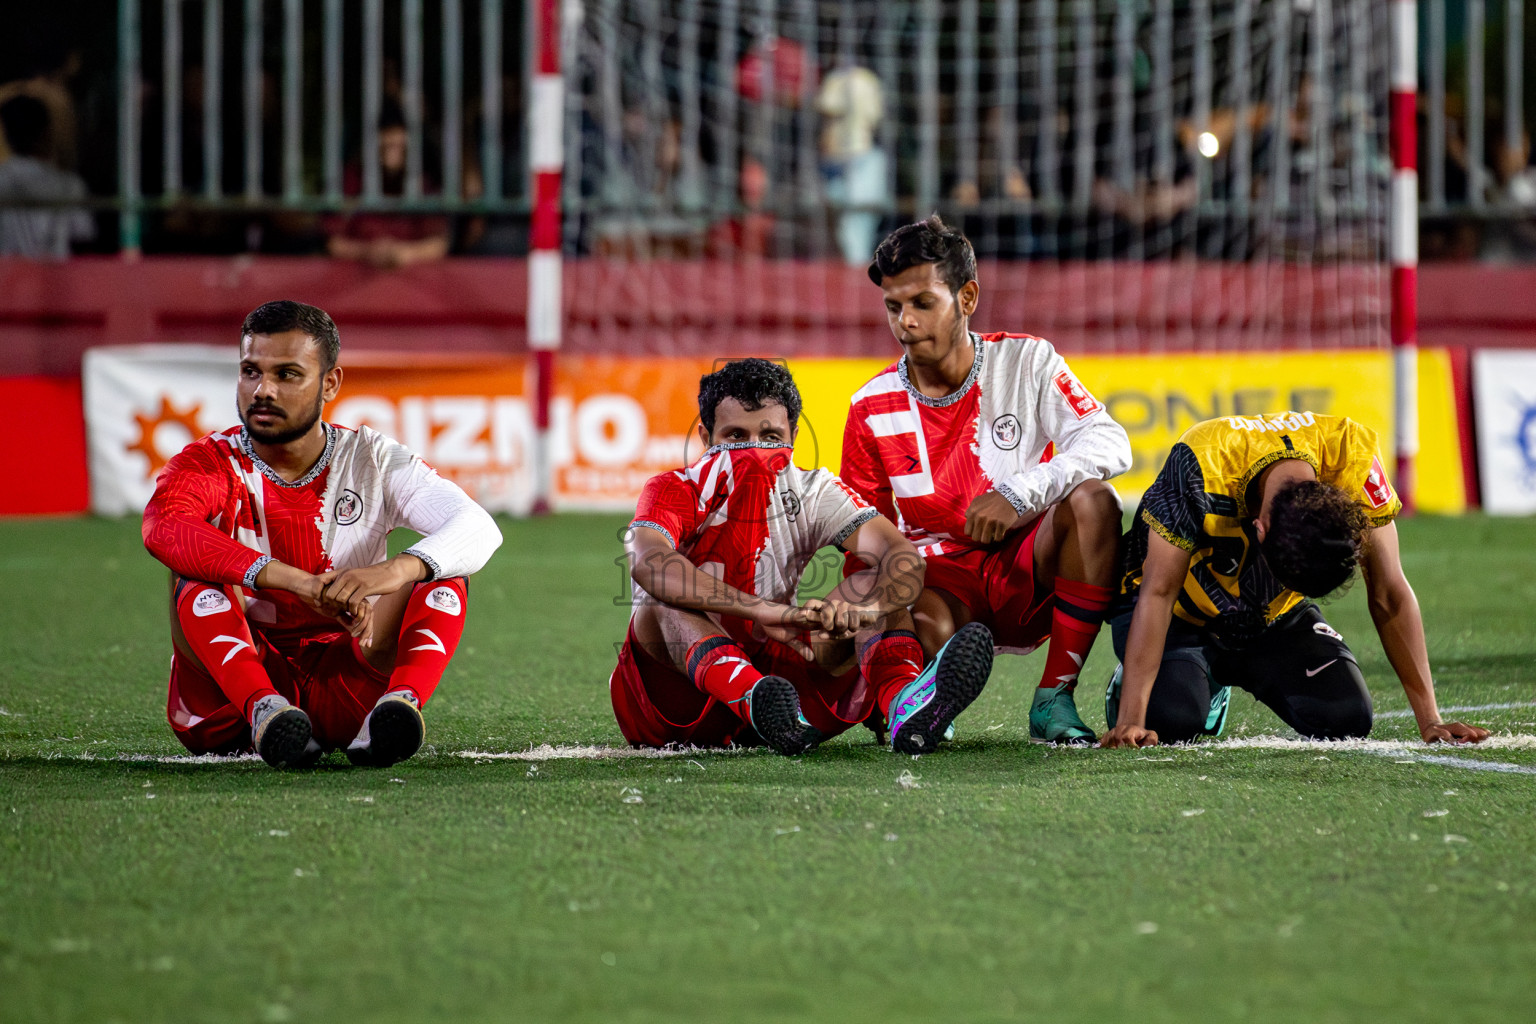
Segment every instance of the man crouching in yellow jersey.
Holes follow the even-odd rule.
[[[1435,697],[1419,604],[1402,570],[1394,518],[1402,507],[1384,472],[1375,433],[1345,417],[1283,411],[1256,417],[1225,417],[1196,424],[1183,435],[1145,496],[1123,546],[1120,595],[1109,619],[1114,646],[1120,661],[1107,696],[1104,747],[1147,746],[1221,733],[1231,685],[1247,689],[1305,738],[1334,739],[1365,737],[1372,727],[1372,704],[1351,648],[1308,598],[1321,598],[1348,583],[1361,566],[1372,619],[1426,741],[1478,742],[1490,735],[1486,729],[1441,720]]]

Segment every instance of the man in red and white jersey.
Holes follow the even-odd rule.
[[[877,248],[868,275],[882,290],[890,326],[905,354],[854,394],[845,429],[841,473],[850,486],[897,524],[927,560],[925,589],[912,608],[917,632],[930,655],[967,622],[988,624],[1001,651],[1028,653],[1050,638],[1045,670],[1029,714],[1032,740],[1088,744],[1096,737],[1079,717],[1073,696],[1078,675],[1111,601],[1121,517],[1120,501],[1107,481],[1132,464],[1128,437],[1046,341],[1026,334],[973,334],[968,325],[979,298],[974,251],[966,238],[935,217],[893,231]]]
[[[707,450],[691,467],[653,477],[645,487],[626,538],[635,608],[609,689],[622,734],[633,744],[718,746],[765,743],[781,754],[797,754],[869,717],[872,706],[892,707],[892,746],[905,753],[927,753],[944,737],[952,721],[979,693],[992,667],[992,637],[980,623],[961,631],[928,669],[907,610],[922,588],[923,560],[894,526],[826,469],[802,470],[790,462],[802,401],[788,370],[764,359],[746,359],[728,364],[700,381],[700,437]],[[817,551],[832,544],[851,554],[861,567],[823,599],[795,603],[801,575]]]
[[[354,763],[384,766],[414,755],[425,734],[420,708],[432,696],[464,629],[468,576],[483,566],[502,540],[490,515],[411,451],[369,428],[345,429],[321,421],[324,403],[335,398],[342,383],[337,326],[323,310],[291,301],[275,301],[253,310],[242,326],[236,404],[243,424],[195,441],[167,463],[145,512],[142,531],[147,549],[172,571],[172,659],[167,714],[176,737],[194,754],[254,750],[275,767],[310,764],[329,749],[344,748]],[[386,537],[401,526],[422,534],[420,541],[391,559]]]

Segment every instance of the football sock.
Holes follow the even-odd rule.
[[[877,709],[884,714],[896,696],[921,672],[925,658],[923,649],[914,633],[907,630],[890,630],[874,636],[865,644],[859,654],[859,668],[863,677],[873,690]]]
[[[388,692],[405,690],[414,697],[419,708],[431,697],[458,645],[464,629],[468,582],[464,576],[416,584],[403,614],[394,668],[390,677]]]
[[[188,643],[218,687],[249,722],[254,702],[264,697],[277,694],[257,652],[246,618],[227,590],[204,584],[191,584],[182,587],[175,604],[177,620]]]
[[[688,650],[686,660],[688,675],[698,689],[724,703],[750,725],[749,706],[743,698],[762,677],[752,664],[745,650],[728,636],[717,634],[696,641]]]
[[[1112,596],[1111,588],[1056,576],[1054,605],[1046,664],[1039,687],[1055,688],[1065,685],[1069,693],[1074,691],[1082,665],[1099,632]]]

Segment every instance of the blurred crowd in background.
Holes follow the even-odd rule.
[[[943,5],[927,68],[909,39],[924,23],[848,2],[813,5],[808,34],[784,11],[768,22],[736,3],[677,4],[589,3],[582,23],[569,26],[566,190],[566,247],[571,253],[627,258],[794,257],[864,262],[883,231],[934,206],[966,229],[984,257],[1062,259],[1182,255],[1237,259],[1304,248],[1314,257],[1380,259],[1384,236],[1361,225],[1383,220],[1390,171],[1380,68],[1356,78],[1369,92],[1329,88],[1326,111],[1316,115],[1308,37],[1299,30],[1285,90],[1268,90],[1257,66],[1248,103],[1214,102],[1197,123],[1188,88],[1188,4],[1171,4],[1181,68],[1159,68],[1150,14],[1139,16],[1129,49],[1105,43],[1090,73],[1091,101],[1072,96],[1071,40],[1061,41],[1061,95],[1044,105],[1030,62],[1001,62],[996,4],[980,4],[974,21],[959,23],[953,5]],[[202,52],[189,45],[182,62],[179,167],[167,175],[159,4],[146,4],[139,108],[144,252],[321,254],[389,267],[459,255],[522,255],[527,246],[525,22],[516,3],[502,19],[499,202],[483,204],[483,87],[466,61],[458,160],[444,161],[441,49],[426,47],[420,159],[422,201],[407,211],[355,201],[363,191],[363,133],[353,117],[342,134],[346,161],[341,203],[285,200],[277,33],[269,28],[261,78],[261,168],[256,202],[244,177],[243,99],[236,60],[223,59],[221,181],[207,182]],[[44,259],[117,250],[120,159],[117,5],[113,0],[56,0],[46,5],[15,5],[0,18],[0,255]],[[1442,113],[1443,153],[1431,153],[1430,109],[1420,93],[1423,259],[1536,261],[1536,180],[1528,128],[1512,141],[1500,102],[1507,89],[1490,61],[1485,102],[1469,105],[1454,38]],[[411,141],[397,24],[389,15],[376,151],[383,197],[402,196]],[[315,122],[305,121],[305,197],[319,196]],[[447,165],[457,168],[456,201],[434,204]],[[1441,160],[1440,196],[1431,196],[1424,168]],[[1502,21],[1489,23],[1487,52],[1502,53]],[[305,110],[319,106],[317,76],[307,76]],[[238,54],[238,16],[225,23],[229,53]],[[1223,83],[1234,77],[1218,51],[1214,75]],[[269,27],[281,23],[282,5],[270,2]],[[1345,75],[1346,44],[1329,57]],[[1330,228],[1321,241],[1314,225],[1324,211]],[[1375,23],[1359,21],[1346,45]],[[1486,122],[1469,132],[1470,108]],[[1181,85],[1158,89],[1174,73]]]

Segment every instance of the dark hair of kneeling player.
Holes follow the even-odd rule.
[[[797,427],[802,408],[802,399],[791,374],[781,364],[758,358],[747,358],[731,362],[700,379],[698,398],[700,420],[708,434],[713,435],[716,409],[719,403],[726,398],[734,398],[746,411],[756,411],[771,401],[784,405],[792,431]]]
[[[935,213],[924,220],[902,226],[891,233],[876,248],[867,272],[871,281],[878,286],[888,277],[895,277],[911,267],[926,264],[935,264],[938,275],[948,286],[953,294],[977,277],[976,259],[972,245],[962,232],[945,224]]]
[[[1307,597],[1320,598],[1337,590],[1351,579],[1358,564],[1370,523],[1363,508],[1340,489],[1311,479],[1293,484],[1275,494],[1270,505],[1268,528],[1260,549],[1271,571],[1282,585]]]

